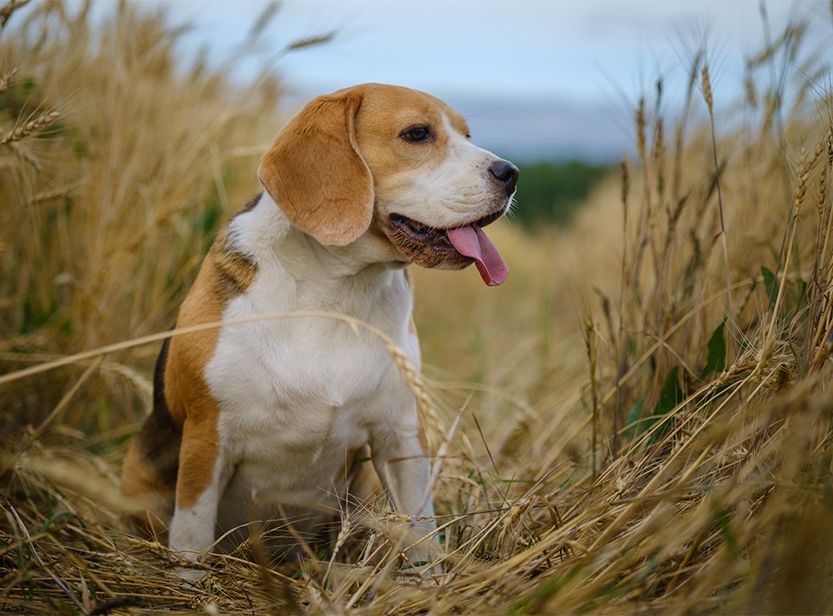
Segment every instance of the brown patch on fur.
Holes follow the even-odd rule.
[[[176,504],[180,507],[188,507],[194,504],[211,482],[219,449],[219,438],[217,427],[219,408],[205,381],[205,367],[213,356],[219,334],[217,329],[178,336],[172,339],[169,360],[165,375],[166,396],[172,417],[184,426],[179,457],[179,469],[176,485]],[[225,301],[234,288],[215,263],[216,250],[213,246],[180,310],[178,323],[181,327],[220,320]]]
[[[354,92],[362,97],[361,109],[356,119],[356,138],[359,150],[373,176],[376,198],[385,201],[392,201],[403,188],[402,176],[413,173],[418,174],[434,168],[446,160],[449,135],[443,117],[447,117],[453,130],[463,135],[468,134],[468,129],[463,118],[440,100],[426,93],[401,87],[375,84],[365,84],[343,92]],[[416,125],[427,125],[432,133],[429,140],[420,144],[409,143],[400,137],[401,131]]]
[[[152,515],[167,524],[173,512],[174,502],[181,507],[191,507],[212,481],[215,463],[219,452],[219,435],[217,431],[218,406],[205,381],[205,368],[215,352],[219,330],[212,330],[176,336],[164,342],[157,362],[154,380],[154,409],[130,447],[123,467],[122,492],[146,503]],[[231,299],[247,290],[257,274],[257,266],[253,259],[236,248],[226,225],[220,232],[204,261],[196,279],[180,309],[176,326],[183,327],[220,320],[225,304]],[[249,211],[257,202],[258,196],[244,207],[243,211]],[[137,520],[147,530],[149,518]]]
[[[340,94],[320,97],[308,104],[280,133],[264,156],[258,169],[258,177],[267,191],[293,224],[325,245],[343,246],[353,242],[368,229],[372,218],[374,201],[371,173],[356,147],[355,118],[363,99],[357,91],[349,90]]]
[[[210,486],[213,479],[220,446],[217,424],[219,409],[212,398],[211,401],[206,400],[200,405],[196,405],[198,412],[193,414],[193,419],[189,416],[184,425],[183,436],[180,452],[180,467],[176,487],[176,505],[180,508],[188,508],[193,506],[206,489]]]
[[[225,226],[219,233],[211,249],[209,257],[213,260],[217,275],[217,290],[220,300],[224,303],[230,299],[244,293],[252,283],[258,271],[257,265],[251,257],[240,251],[233,244],[229,227]]]

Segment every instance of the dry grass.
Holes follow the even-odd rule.
[[[434,452],[438,455],[435,501],[444,542],[443,575],[433,583],[403,584],[395,579],[400,548],[408,541],[400,520],[381,511],[351,514],[329,553],[312,554],[298,570],[270,568],[256,549],[212,557],[206,579],[184,588],[172,572],[178,563],[163,546],[133,537],[119,515],[130,506],[117,493],[117,467],[149,401],[149,370],[157,345],[131,346],[24,379],[12,373],[73,353],[166,330],[219,221],[255,191],[254,158],[275,130],[280,87],[266,79],[242,93],[205,66],[180,67],[172,51],[179,31],[126,5],[103,28],[92,30],[86,11],[69,14],[59,5],[45,2],[23,17],[14,13],[0,36],[0,290],[3,455],[0,530],[0,610],[30,613],[178,612],[201,608],[211,613],[332,612],[697,612],[829,612],[833,610],[833,463],[830,341],[833,334],[833,201],[829,195],[833,157],[831,96],[806,85],[813,68],[799,52],[802,27],[790,27],[749,64],[746,100],[734,117],[721,115],[720,88],[709,82],[708,55],[694,54],[683,112],[669,114],[663,101],[642,99],[634,113],[639,156],[597,191],[568,230],[543,230],[533,238],[502,222],[494,230],[514,273],[501,289],[485,289],[472,273],[417,272],[417,319],[423,340]],[[762,86],[784,66],[800,66],[783,91]],[[697,131],[683,130],[689,111],[702,106],[709,121]]]

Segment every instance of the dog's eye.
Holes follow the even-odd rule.
[[[417,125],[415,126],[411,126],[400,133],[400,137],[411,143],[418,143],[426,141],[431,138],[431,132],[428,126],[422,125]]]

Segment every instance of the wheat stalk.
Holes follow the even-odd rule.
[[[0,9],[0,28],[4,27],[16,11],[28,4],[32,0],[11,0]]]
[[[77,184],[73,184],[61,187],[46,191],[39,192],[32,196],[27,203],[28,206],[33,206],[45,203],[61,197],[64,197],[72,193],[78,186]]]
[[[0,93],[1,93],[8,89],[13,82],[15,77],[18,72],[18,68],[13,68],[0,78]]]
[[[0,320],[5,326],[0,353],[10,372],[0,378],[4,425],[12,445],[28,444],[0,484],[0,560],[6,567],[0,612],[51,613],[66,607],[85,613],[203,611],[210,613],[546,613],[831,612],[829,561],[833,538],[824,497],[832,453],[829,355],[833,316],[830,183],[833,152],[826,101],[810,113],[795,109],[779,121],[780,100],[795,100],[791,79],[748,88],[759,109],[742,117],[755,125],[719,124],[717,95],[698,58],[686,75],[702,93],[712,116],[690,133],[677,118],[671,187],[662,173],[670,99],[632,115],[642,168],[622,167],[622,192],[603,184],[570,228],[543,232],[540,240],[505,227],[496,241],[522,257],[513,268],[517,292],[497,296],[425,273],[417,301],[426,358],[457,378],[438,374],[427,387],[406,354],[393,342],[342,316],[328,316],[357,329],[358,343],[383,344],[425,412],[435,415],[428,435],[440,446],[431,473],[445,572],[441,583],[398,584],[395,571],[410,540],[399,517],[365,508],[345,519],[327,560],[311,550],[304,562],[277,567],[256,539],[205,561],[206,580],[185,589],[172,573],[181,563],[158,542],[137,540],[117,514],[132,507],[119,496],[117,467],[144,408],[154,352],[136,341],[100,346],[136,331],[161,331],[171,321],[216,225],[218,185],[231,205],[245,200],[251,184],[253,145],[280,125],[272,110],[282,91],[278,84],[239,95],[210,67],[184,72],[171,47],[180,34],[128,4],[101,27],[80,12],[47,1],[28,11],[26,28],[4,30],[3,48],[22,58],[45,97],[71,110],[79,138],[55,140],[39,171],[10,155],[2,158],[13,182],[0,182]],[[732,294],[736,356],[713,374],[704,370],[715,324]],[[785,246],[777,274],[778,307],[762,298],[760,269],[782,229]],[[592,312],[576,328],[570,292],[613,298],[618,280],[620,296],[601,305],[611,341]],[[805,67],[794,55],[800,30],[790,23],[761,60]],[[31,360],[90,370],[85,384],[61,379],[44,364],[20,379]],[[25,207],[28,200],[73,184],[73,199],[50,207]],[[629,436],[615,422],[642,401],[643,432]],[[681,398],[660,406],[665,374],[678,365]],[[782,152],[807,150],[789,179],[779,172]],[[638,266],[651,237],[661,251],[655,268]],[[97,378],[92,367],[106,353],[123,353],[98,368],[128,381]],[[594,358],[589,372],[580,337],[586,321]],[[593,405],[599,434],[613,429],[614,448],[594,440]],[[611,269],[611,248],[621,241],[622,270]],[[790,292],[813,271],[806,300]],[[632,196],[647,188],[640,213],[632,217]],[[26,138],[5,145],[28,159]],[[63,356],[74,347],[94,349],[80,356]],[[670,224],[647,228],[668,211]],[[807,134],[825,140],[813,153]],[[156,333],[150,342],[189,331]],[[761,79],[752,67],[744,77]]]
[[[778,292],[772,312],[764,346],[761,357],[763,361],[771,351],[774,340],[775,328],[780,307],[782,303],[792,257],[795,237],[798,224],[798,217],[806,194],[808,179],[811,171],[826,150],[827,142],[822,140],[817,146],[812,155],[798,170],[799,182],[794,192],[792,214],[788,235],[786,256],[784,262],[783,272],[779,286]]]
[[[0,138],[0,145],[9,145],[22,140],[54,123],[60,117],[60,113],[56,111],[46,112],[18,127],[8,132],[4,137]]]
[[[356,331],[364,329],[382,341],[395,364],[400,370],[415,396],[420,411],[436,422],[437,418],[421,378],[415,369],[412,362],[390,336],[380,329],[359,319],[344,314],[321,311],[295,311],[272,313],[208,322],[143,336],[81,352],[10,373],[0,375],[0,386],[9,383],[59,368],[113,353],[165,340],[176,336],[213,330],[223,327],[247,324],[265,321],[298,318],[317,318],[337,320],[346,323]]]
[[[727,310],[727,318],[734,325],[734,314],[732,300],[730,271],[728,244],[726,233],[719,162],[718,161],[713,97],[708,64],[704,63],[701,75],[701,80],[703,96],[707,106],[711,136],[712,152],[712,157],[714,169],[719,217],[721,242],[724,260],[727,294],[726,292]]]

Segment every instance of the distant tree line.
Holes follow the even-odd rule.
[[[520,179],[516,196],[515,219],[528,229],[537,223],[546,222],[561,224],[568,222],[573,212],[588,195],[591,190],[610,170],[610,166],[575,160],[560,162],[544,162],[520,164]]]

